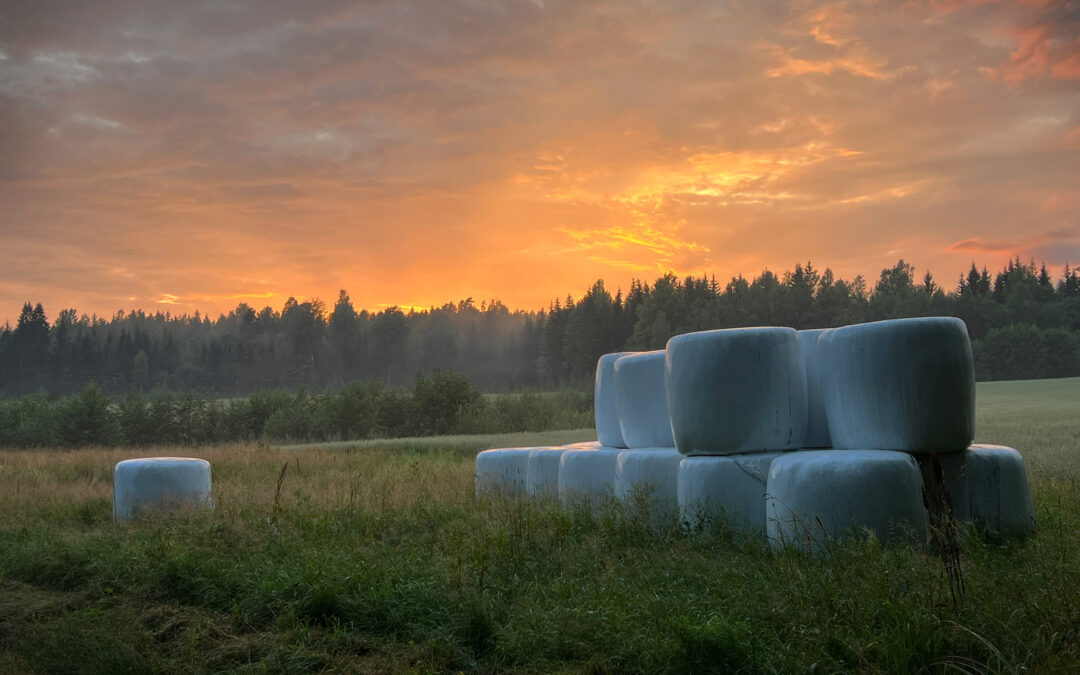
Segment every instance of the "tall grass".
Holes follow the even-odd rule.
[[[813,558],[794,551],[777,552],[720,524],[703,531],[656,530],[633,512],[609,503],[595,512],[562,510],[553,504],[473,499],[473,454],[497,441],[491,438],[285,449],[249,443],[201,448],[0,451],[0,651],[0,668],[18,672],[737,672],[910,672],[921,671],[1002,672],[1067,670],[1080,661],[1080,471],[1076,462],[1080,421],[1075,410],[979,413],[979,440],[1014,444],[1028,460],[1037,506],[1038,536],[1024,540],[985,540],[967,528],[959,532],[967,599],[954,608],[941,561],[933,550],[882,546],[871,537],[856,537],[830,546]],[[119,459],[146,455],[195,454],[212,462],[216,508],[117,528],[111,521],[111,469]]]

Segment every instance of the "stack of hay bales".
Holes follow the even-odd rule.
[[[684,520],[695,526],[723,516],[731,525],[764,534],[766,481],[770,464],[780,451],[797,449],[803,444],[807,426],[807,392],[805,368],[796,331],[789,328],[749,328],[698,332],[674,337],[668,342],[666,382],[676,446],[687,457],[680,466],[678,486],[679,505]]]
[[[1034,513],[1023,460],[1015,449],[974,444],[974,378],[970,343],[962,321],[940,317],[884,321],[830,329],[752,328],[705,331],[672,337],[663,351],[606,354],[598,362],[595,384],[597,442],[559,447],[488,450],[477,456],[477,492],[499,491],[536,497],[557,495],[563,505],[594,503],[609,496],[625,501],[645,496],[653,517],[662,519],[676,512],[687,526],[698,527],[720,517],[734,527],[768,537],[773,546],[815,544],[853,529],[872,532],[881,540],[925,540],[929,524],[919,460],[935,455],[955,518],[997,532],[1032,532]]]
[[[627,449],[618,454],[614,469],[613,486],[614,497],[622,503],[644,508],[647,516],[658,527],[668,522],[674,522],[677,514],[677,476],[682,457],[675,447],[666,393],[665,350],[623,355],[616,360],[614,371],[614,391],[621,432]]]
[[[974,379],[970,346],[963,322],[949,317],[887,321],[828,330],[804,337],[804,360],[815,364],[820,405],[817,411],[826,417],[816,423],[827,428],[831,450],[799,453],[778,459],[770,469],[767,504],[769,537],[773,543],[817,543],[824,537],[840,535],[849,528],[872,530],[882,540],[906,538],[926,539],[927,522],[921,473],[912,453],[961,450],[971,443],[974,425]]]
[[[925,537],[926,526],[922,476],[915,458],[925,462],[932,453],[939,462],[955,519],[1001,533],[1025,533],[1035,530],[1034,509],[1023,460],[1014,449],[972,444],[975,434],[975,388],[971,346],[964,323],[956,318],[933,317],[893,320],[847,326],[823,331],[811,340],[805,358],[816,361],[827,428],[833,450],[774,462],[769,481],[770,536],[783,543],[789,536],[799,540],[819,534],[835,535],[851,526],[873,530],[880,538]]]

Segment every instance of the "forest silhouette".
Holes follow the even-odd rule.
[[[649,283],[637,280],[613,294],[600,279],[579,299],[557,299],[542,311],[512,311],[497,300],[477,303],[471,298],[420,311],[389,307],[376,312],[356,309],[343,289],[332,308],[317,300],[300,302],[290,297],[279,313],[268,306],[258,310],[244,303],[220,317],[120,311],[108,319],[63,308],[51,323],[42,304],[25,303],[15,326],[0,330],[0,392],[9,397],[39,391],[68,395],[95,381],[105,393],[195,390],[230,397],[267,389],[332,388],[363,380],[410,387],[419,373],[442,370],[460,373],[475,387],[488,392],[535,390],[588,386],[599,355],[610,351],[659,349],[673,335],[698,330],[759,325],[817,328],[893,318],[939,315],[960,317],[969,328],[979,380],[1080,376],[1080,272],[1067,266],[1055,279],[1045,266],[1015,259],[995,275],[974,265],[947,290],[928,273],[918,278],[913,266],[902,260],[882,271],[872,287],[860,275],[849,281],[805,263],[779,275],[767,270],[750,280],[739,275],[721,284],[714,276],[679,278],[669,273]]]

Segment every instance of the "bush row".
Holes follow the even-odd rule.
[[[979,380],[1009,380],[1080,376],[1080,334],[1061,328],[1042,329],[1034,325],[1014,324],[1004,327],[990,330],[986,336],[973,342],[976,375]]]
[[[555,393],[504,394],[486,398],[461,375],[447,371],[417,376],[412,390],[386,386],[376,382],[356,382],[338,390],[313,393],[278,390],[260,391],[247,398],[222,400],[196,394],[163,392],[146,396],[134,392],[118,397],[107,397],[96,384],[87,385],[79,394],[59,398],[42,393],[0,400],[0,447],[80,447],[90,445],[194,445],[255,440],[309,442],[454,434],[499,433],[592,427],[592,392],[568,390]]]

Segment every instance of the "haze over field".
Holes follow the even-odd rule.
[[[498,297],[509,306],[532,309],[605,278],[610,289],[663,274],[752,275],[808,259],[831,266],[839,277],[873,276],[902,257],[934,272],[945,286],[974,259],[994,270],[1014,255],[1046,261],[1054,269],[1080,258],[1080,5],[1057,0],[753,3],[560,1],[348,3],[156,3],[110,1],[5,3],[0,15],[0,319],[13,321],[24,300],[110,315],[119,307],[216,314],[242,303],[280,307],[289,294],[331,300],[345,287],[358,307],[440,305],[449,299]]]

